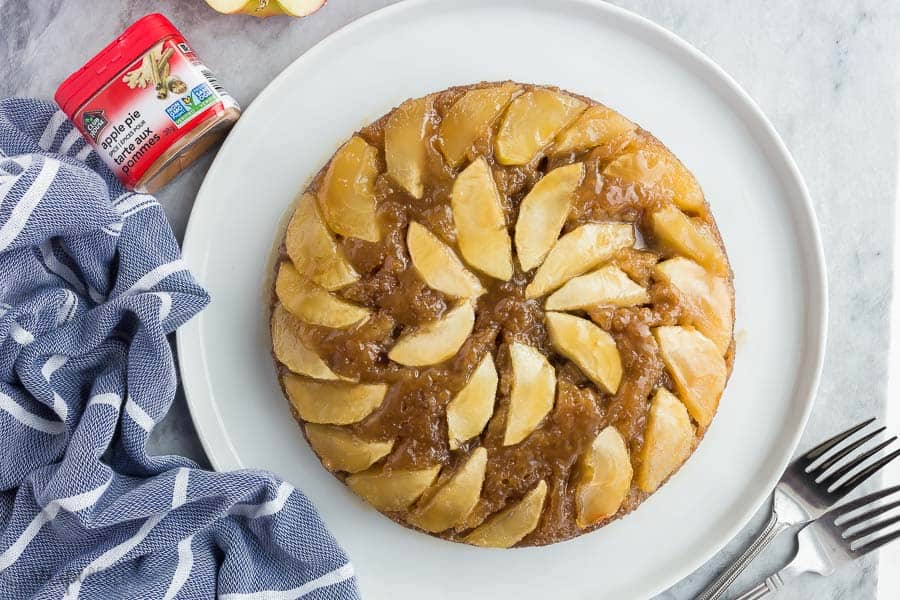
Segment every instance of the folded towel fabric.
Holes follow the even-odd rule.
[[[303,494],[265,471],[209,473],[182,456],[148,456],[146,446],[151,430],[167,413],[177,388],[174,361],[166,335],[204,308],[209,298],[187,270],[161,206],[153,197],[124,190],[63,114],[52,105],[33,99],[0,100],[0,598],[223,598],[227,599],[358,598],[352,566]]]

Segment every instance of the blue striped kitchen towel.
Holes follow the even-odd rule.
[[[359,597],[352,566],[303,493],[261,470],[210,474],[181,456],[149,456],[146,451],[149,434],[168,411],[177,388],[174,361],[166,336],[202,309],[209,298],[187,270],[161,206],[153,197],[124,190],[61,112],[48,103],[24,98],[0,101],[0,598],[117,598],[330,599]]]

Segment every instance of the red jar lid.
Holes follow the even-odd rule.
[[[75,111],[120,72],[160,40],[168,36],[181,34],[168,19],[161,14],[155,13],[144,16],[129,27],[117,38],[103,49],[83,66],[62,82],[55,94],[55,100],[65,113],[71,117]]]

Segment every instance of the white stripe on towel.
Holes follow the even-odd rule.
[[[122,297],[146,291],[154,287],[168,276],[181,271],[187,270],[187,265],[182,259],[163,264],[153,269],[137,280],[134,284],[121,294]]]
[[[291,590],[265,590],[257,592],[224,594],[219,596],[219,600],[294,600],[302,597],[316,590],[343,582],[354,576],[354,570],[352,564],[348,563],[343,566]]]
[[[257,518],[271,515],[276,513],[281,510],[294,489],[293,486],[286,482],[282,482],[277,491],[275,498],[266,502],[259,504],[249,504],[245,503],[235,504],[228,512],[233,515],[238,516],[244,516],[250,518]]]
[[[64,422],[52,421],[37,416],[29,412],[7,395],[0,393],[0,410],[9,414],[15,419],[24,425],[36,430],[53,435],[61,433],[65,428]]]
[[[21,232],[34,209],[43,197],[57,175],[59,164],[55,161],[43,161],[41,168],[35,179],[13,208],[8,219],[0,229],[0,251],[6,249],[16,238]]]
[[[38,144],[43,150],[49,150],[54,140],[61,125],[66,122],[67,118],[66,114],[60,110],[57,110],[51,117],[40,138]]]

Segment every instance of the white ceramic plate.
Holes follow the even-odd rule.
[[[631,13],[591,0],[493,0],[413,1],[380,10],[340,30],[299,58],[259,95],[222,147],[196,200],[184,244],[185,259],[214,298],[210,307],[178,332],[179,359],[190,409],[207,454],[217,470],[252,467],[270,469],[302,489],[316,503],[337,538],[351,552],[366,598],[645,598],[670,586],[707,560],[737,532],[764,499],[791,455],[810,410],[821,366],[825,340],[826,294],[823,256],[808,192],[786,148],[754,103],[719,67],[674,35]],[[284,211],[307,180],[354,130],[408,98],[457,84],[503,79],[554,84],[607,103],[655,134],[697,175],[718,221],[736,274],[738,351],[735,369],[715,420],[702,445],[679,473],[633,514],[599,531],[547,547],[508,551],[486,550],[445,542],[398,526],[357,499],[320,466],[289,414],[271,363],[263,297],[272,242]]]

